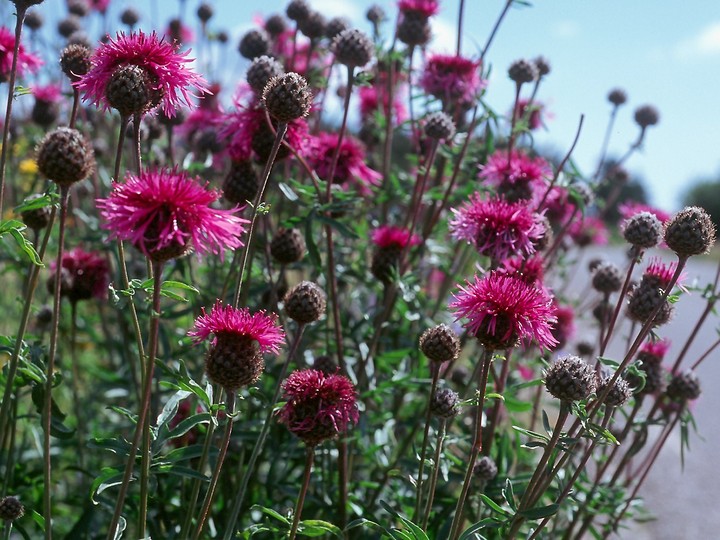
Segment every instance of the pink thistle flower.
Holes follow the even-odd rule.
[[[345,135],[341,143],[339,157],[332,182],[342,185],[351,180],[356,183],[361,194],[366,195],[372,194],[369,185],[380,185],[381,174],[366,165],[365,150],[363,145],[355,138]],[[332,158],[338,143],[338,133],[333,133],[322,132],[313,139],[308,157],[308,161],[321,179],[328,180],[332,163]]]
[[[438,13],[440,8],[438,0],[398,0],[398,7],[402,14],[410,13],[415,13],[428,18]]]
[[[671,214],[648,205],[632,201],[630,202],[620,204],[618,208],[621,218],[626,220],[642,212],[648,212],[656,216],[663,225],[671,218]]]
[[[356,424],[359,417],[356,402],[355,388],[349,379],[339,374],[326,375],[322,371],[310,369],[293,372],[282,384],[283,396],[286,403],[279,412],[279,421],[287,426],[289,430],[309,446],[315,446],[346,431],[349,423]]]
[[[552,330],[552,334],[558,344],[552,350],[558,350],[564,347],[573,336],[575,331],[574,320],[574,311],[572,307],[568,305],[560,305],[556,299],[552,301],[556,309],[557,323]]]
[[[389,95],[382,85],[376,85],[372,86],[364,86],[359,88],[358,95],[360,102],[360,113],[362,121],[366,121],[373,118],[377,113],[386,114],[389,108]],[[396,123],[403,123],[407,118],[407,114],[402,100],[395,98],[393,106],[394,119]],[[400,92],[396,90],[396,96]]]
[[[672,277],[677,269],[677,262],[672,262],[668,264],[663,263],[658,257],[652,257],[643,275],[643,279],[651,280],[659,288],[665,289],[670,283]],[[688,275],[683,271],[680,275],[675,284],[678,288],[687,293],[687,289],[682,285]]]
[[[419,245],[422,239],[417,235],[411,234],[408,230],[398,227],[385,225],[374,230],[371,234],[371,238],[374,244],[380,248],[402,248],[409,244],[412,246]]]
[[[494,261],[501,261],[513,255],[527,257],[536,251],[536,244],[546,235],[546,229],[541,215],[533,212],[523,202],[511,203],[497,196],[484,201],[479,193],[475,193],[470,200],[458,209],[451,209],[455,215],[450,222],[450,230],[453,237],[474,244],[479,253],[490,257]]]
[[[639,354],[644,354],[652,357],[660,361],[663,359],[670,347],[671,343],[669,339],[662,339],[658,340],[649,340],[644,343],[640,349]]]
[[[56,84],[49,84],[44,86],[37,86],[32,88],[32,93],[36,100],[48,103],[56,103],[60,101],[62,94],[60,86]]]
[[[260,352],[279,354],[281,345],[286,341],[284,331],[278,325],[276,314],[267,315],[263,310],[252,314],[247,308],[237,309],[228,304],[224,306],[218,299],[208,315],[202,308],[202,315],[197,318],[193,328],[187,334],[197,342],[205,341],[213,334],[212,346],[216,345],[219,338],[230,335],[242,336],[250,338],[258,343]]]
[[[111,232],[110,237],[129,241],[151,259],[161,261],[180,256],[192,248],[200,254],[213,253],[223,258],[225,248],[234,249],[243,245],[240,238],[244,230],[243,224],[249,222],[235,215],[237,209],[223,210],[212,208],[211,204],[219,199],[220,193],[209,189],[176,169],[143,170],[139,175],[128,174],[123,183],[115,183],[108,199],[97,199],[97,205],[105,222],[103,226]]]
[[[521,279],[530,285],[542,286],[544,278],[544,263],[542,257],[535,256],[525,259],[521,257],[511,257],[502,261],[502,266],[497,271],[503,274],[512,275]]]
[[[15,40],[14,33],[4,27],[0,27],[0,83],[8,81],[12,67],[13,56],[15,44]],[[43,65],[43,61],[32,53],[28,53],[21,42],[18,51],[17,76],[21,77],[28,73],[34,73]]]
[[[548,162],[542,157],[531,157],[523,152],[514,150],[509,160],[507,150],[497,150],[487,160],[486,164],[480,167],[479,177],[489,181],[496,185],[506,182],[515,183],[528,183],[545,185],[548,178],[552,176],[552,170]]]
[[[525,119],[527,122],[527,128],[533,131],[539,129],[543,124],[543,112],[544,106],[542,103],[535,101],[531,102],[528,100],[522,99],[518,101],[515,110],[516,119]]]
[[[473,102],[478,92],[486,86],[486,82],[480,78],[480,72],[481,62],[473,60],[460,56],[435,54],[429,57],[420,80],[420,86],[428,93],[448,103],[469,104]]]
[[[449,305],[456,315],[456,320],[467,318],[466,328],[486,347],[494,349],[502,349],[514,346],[521,341],[536,341],[541,348],[551,349],[559,344],[552,334],[553,326],[557,323],[556,308],[553,302],[553,297],[544,289],[529,284],[517,277],[493,271],[481,278],[476,275],[473,283],[466,282],[466,287],[459,287],[459,293],[453,295],[455,299]]]
[[[567,233],[579,247],[585,247],[591,244],[598,246],[607,245],[609,238],[609,232],[604,222],[599,218],[592,216],[584,216],[582,219],[574,220],[568,228]]]
[[[193,108],[189,87],[193,87],[202,94],[207,92],[207,85],[203,78],[185,66],[193,60],[186,57],[190,51],[177,52],[175,45],[158,38],[155,32],[149,35],[140,31],[127,35],[120,33],[113,39],[99,46],[91,58],[92,66],[89,72],[76,84],[84,94],[83,99],[107,110],[111,107],[106,100],[106,89],[113,74],[118,68],[133,65],[142,68],[150,77],[155,85],[153,90],[159,92],[164,114],[169,117],[173,117],[176,110],[182,106]]]
[[[97,253],[83,251],[79,246],[70,251],[63,253],[61,265],[64,276],[61,280],[61,295],[66,297],[73,303],[95,297],[101,299],[106,296],[109,273],[107,260]],[[55,260],[50,265],[53,275],[57,270]]]

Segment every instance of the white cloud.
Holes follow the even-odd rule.
[[[720,21],[716,21],[708,25],[704,28],[696,35],[691,38],[681,41],[675,48],[675,53],[678,58],[685,59],[695,56],[709,56],[720,55]]]

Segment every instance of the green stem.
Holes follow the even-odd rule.
[[[298,497],[297,503],[295,508],[293,521],[288,540],[295,540],[296,535],[305,498],[310,481],[314,457],[314,447],[308,446],[306,448],[306,460],[302,487]]]
[[[460,496],[457,503],[449,537],[449,540],[455,540],[459,537],[463,519],[463,511],[472,479],[475,463],[479,454],[482,449],[482,421],[484,400],[490,366],[492,360],[493,350],[486,349],[483,356],[482,363],[482,369],[478,389],[476,393],[477,401],[475,420],[475,432],[470,456]]]
[[[263,449],[272,421],[275,405],[279,397],[281,389],[281,385],[287,372],[290,363],[293,359],[298,349],[305,328],[305,324],[299,324],[289,352],[280,372],[274,393],[269,407],[260,433],[257,439],[244,473],[238,493],[235,496],[230,518],[227,527],[223,536],[223,540],[230,540],[234,535],[235,527],[240,515],[241,508],[246,494],[250,479],[254,472],[256,463]]]
[[[434,457],[433,471],[428,492],[428,499],[425,508],[424,516],[422,522],[422,529],[426,531],[434,499],[440,468],[440,462],[443,444],[445,438],[447,421],[444,417],[441,421],[440,429],[438,433]]]
[[[58,244],[54,285],[52,328],[48,356],[43,407],[43,429],[44,481],[44,493],[43,502],[46,540],[52,540],[52,469],[51,444],[52,394],[58,340],[60,312],[61,304],[61,289],[62,263],[66,223],[69,189],[69,185],[60,184],[60,206]]]
[[[214,493],[217,486],[220,474],[228,448],[234,422],[233,416],[235,411],[236,399],[236,391],[228,389],[226,389],[227,401],[227,413],[225,431],[220,447],[220,451],[215,466],[211,481],[206,493],[202,509],[196,527],[194,534],[192,536],[193,540],[198,540],[202,532],[206,520],[209,515],[210,508],[212,504]]]
[[[420,516],[420,511],[422,504],[422,482],[426,454],[429,438],[429,433],[431,417],[431,404],[436,392],[439,375],[439,366],[432,365],[432,381],[430,394],[426,408],[425,423],[417,478],[416,483],[416,500],[415,511],[413,519],[415,522]]]
[[[120,486],[115,508],[110,524],[107,537],[108,540],[114,540],[116,531],[120,518],[132,475],[138,446],[145,431],[151,398],[151,393],[158,339],[161,280],[163,263],[153,261],[153,272],[155,276],[153,287],[153,294],[148,351],[148,356],[146,360],[140,409],[134,434],[130,447],[122,480]],[[144,536],[145,519],[147,510],[141,503],[138,535]],[[144,466],[141,475],[141,501],[143,496],[143,489],[147,490],[148,478]],[[150,447],[143,448],[143,459],[149,458]]]

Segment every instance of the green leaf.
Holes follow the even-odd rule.
[[[161,427],[173,418],[177,413],[179,403],[191,394],[191,392],[184,390],[179,390],[170,398],[163,408],[163,409],[157,419],[156,426]]]
[[[504,398],[504,405],[508,412],[517,413],[527,412],[533,408],[532,402],[526,401],[521,400],[513,396],[505,395]]]
[[[252,510],[258,510],[272,518],[288,526],[291,526],[291,522],[286,518],[273,509],[262,506],[257,504],[252,507]]]
[[[502,489],[502,494],[504,498],[514,513],[518,510],[515,502],[515,497],[511,479],[507,477],[504,489]]]
[[[534,508],[519,512],[522,516],[529,520],[541,519],[556,514],[559,508],[559,505],[555,503],[546,506]]]
[[[42,262],[32,243],[21,234],[27,227],[21,222],[17,220],[3,220],[0,224],[0,238],[8,234],[12,237],[19,248],[25,253],[32,263],[43,268],[45,266]]]
[[[183,466],[175,464],[163,463],[163,464],[152,466],[151,469],[158,474],[166,474],[174,476],[199,480],[207,482],[211,481],[209,477],[199,472],[193,468]]]
[[[121,484],[124,474],[124,470],[106,467],[102,469],[101,475],[96,478],[91,487],[91,499],[93,503],[98,504],[98,502],[95,497],[110,487]]]
[[[343,538],[342,530],[336,526],[328,522],[320,520],[305,520],[300,522],[297,534],[300,536],[317,537],[322,536],[329,533],[338,538]]]
[[[409,540],[429,540],[427,534],[417,525],[410,520],[402,516],[391,507],[384,501],[380,501],[380,505],[389,513],[401,521],[410,531],[401,531],[406,533],[409,532],[413,535],[408,537]]]
[[[501,526],[501,522],[493,518],[486,518],[472,525],[462,533],[458,540],[475,540],[477,532],[483,529],[490,528],[497,528]]]
[[[492,510],[501,515],[508,518],[511,514],[506,510],[501,507],[496,503],[491,498],[486,495],[481,493],[480,497],[485,504],[489,506]]]

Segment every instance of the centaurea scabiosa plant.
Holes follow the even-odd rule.
[[[177,169],[156,169],[142,172],[138,175],[128,174],[124,182],[115,184],[108,198],[98,200],[97,205],[104,220],[103,226],[110,231],[111,237],[130,242],[149,259],[152,265],[154,279],[150,334],[144,373],[140,413],[110,529],[109,536],[114,535],[123,505],[134,463],[135,452],[140,437],[149,427],[147,420],[149,410],[160,314],[160,295],[163,265],[168,261],[184,255],[193,249],[199,256],[212,253],[223,257],[226,249],[234,249],[243,245],[240,238],[245,231],[244,226],[247,221],[236,215],[237,209],[225,210],[211,207],[221,196]],[[147,469],[149,446],[145,435],[143,447],[143,480],[141,484],[141,498],[147,489]],[[139,529],[145,530],[144,512],[148,509],[146,504],[140,510]]]

